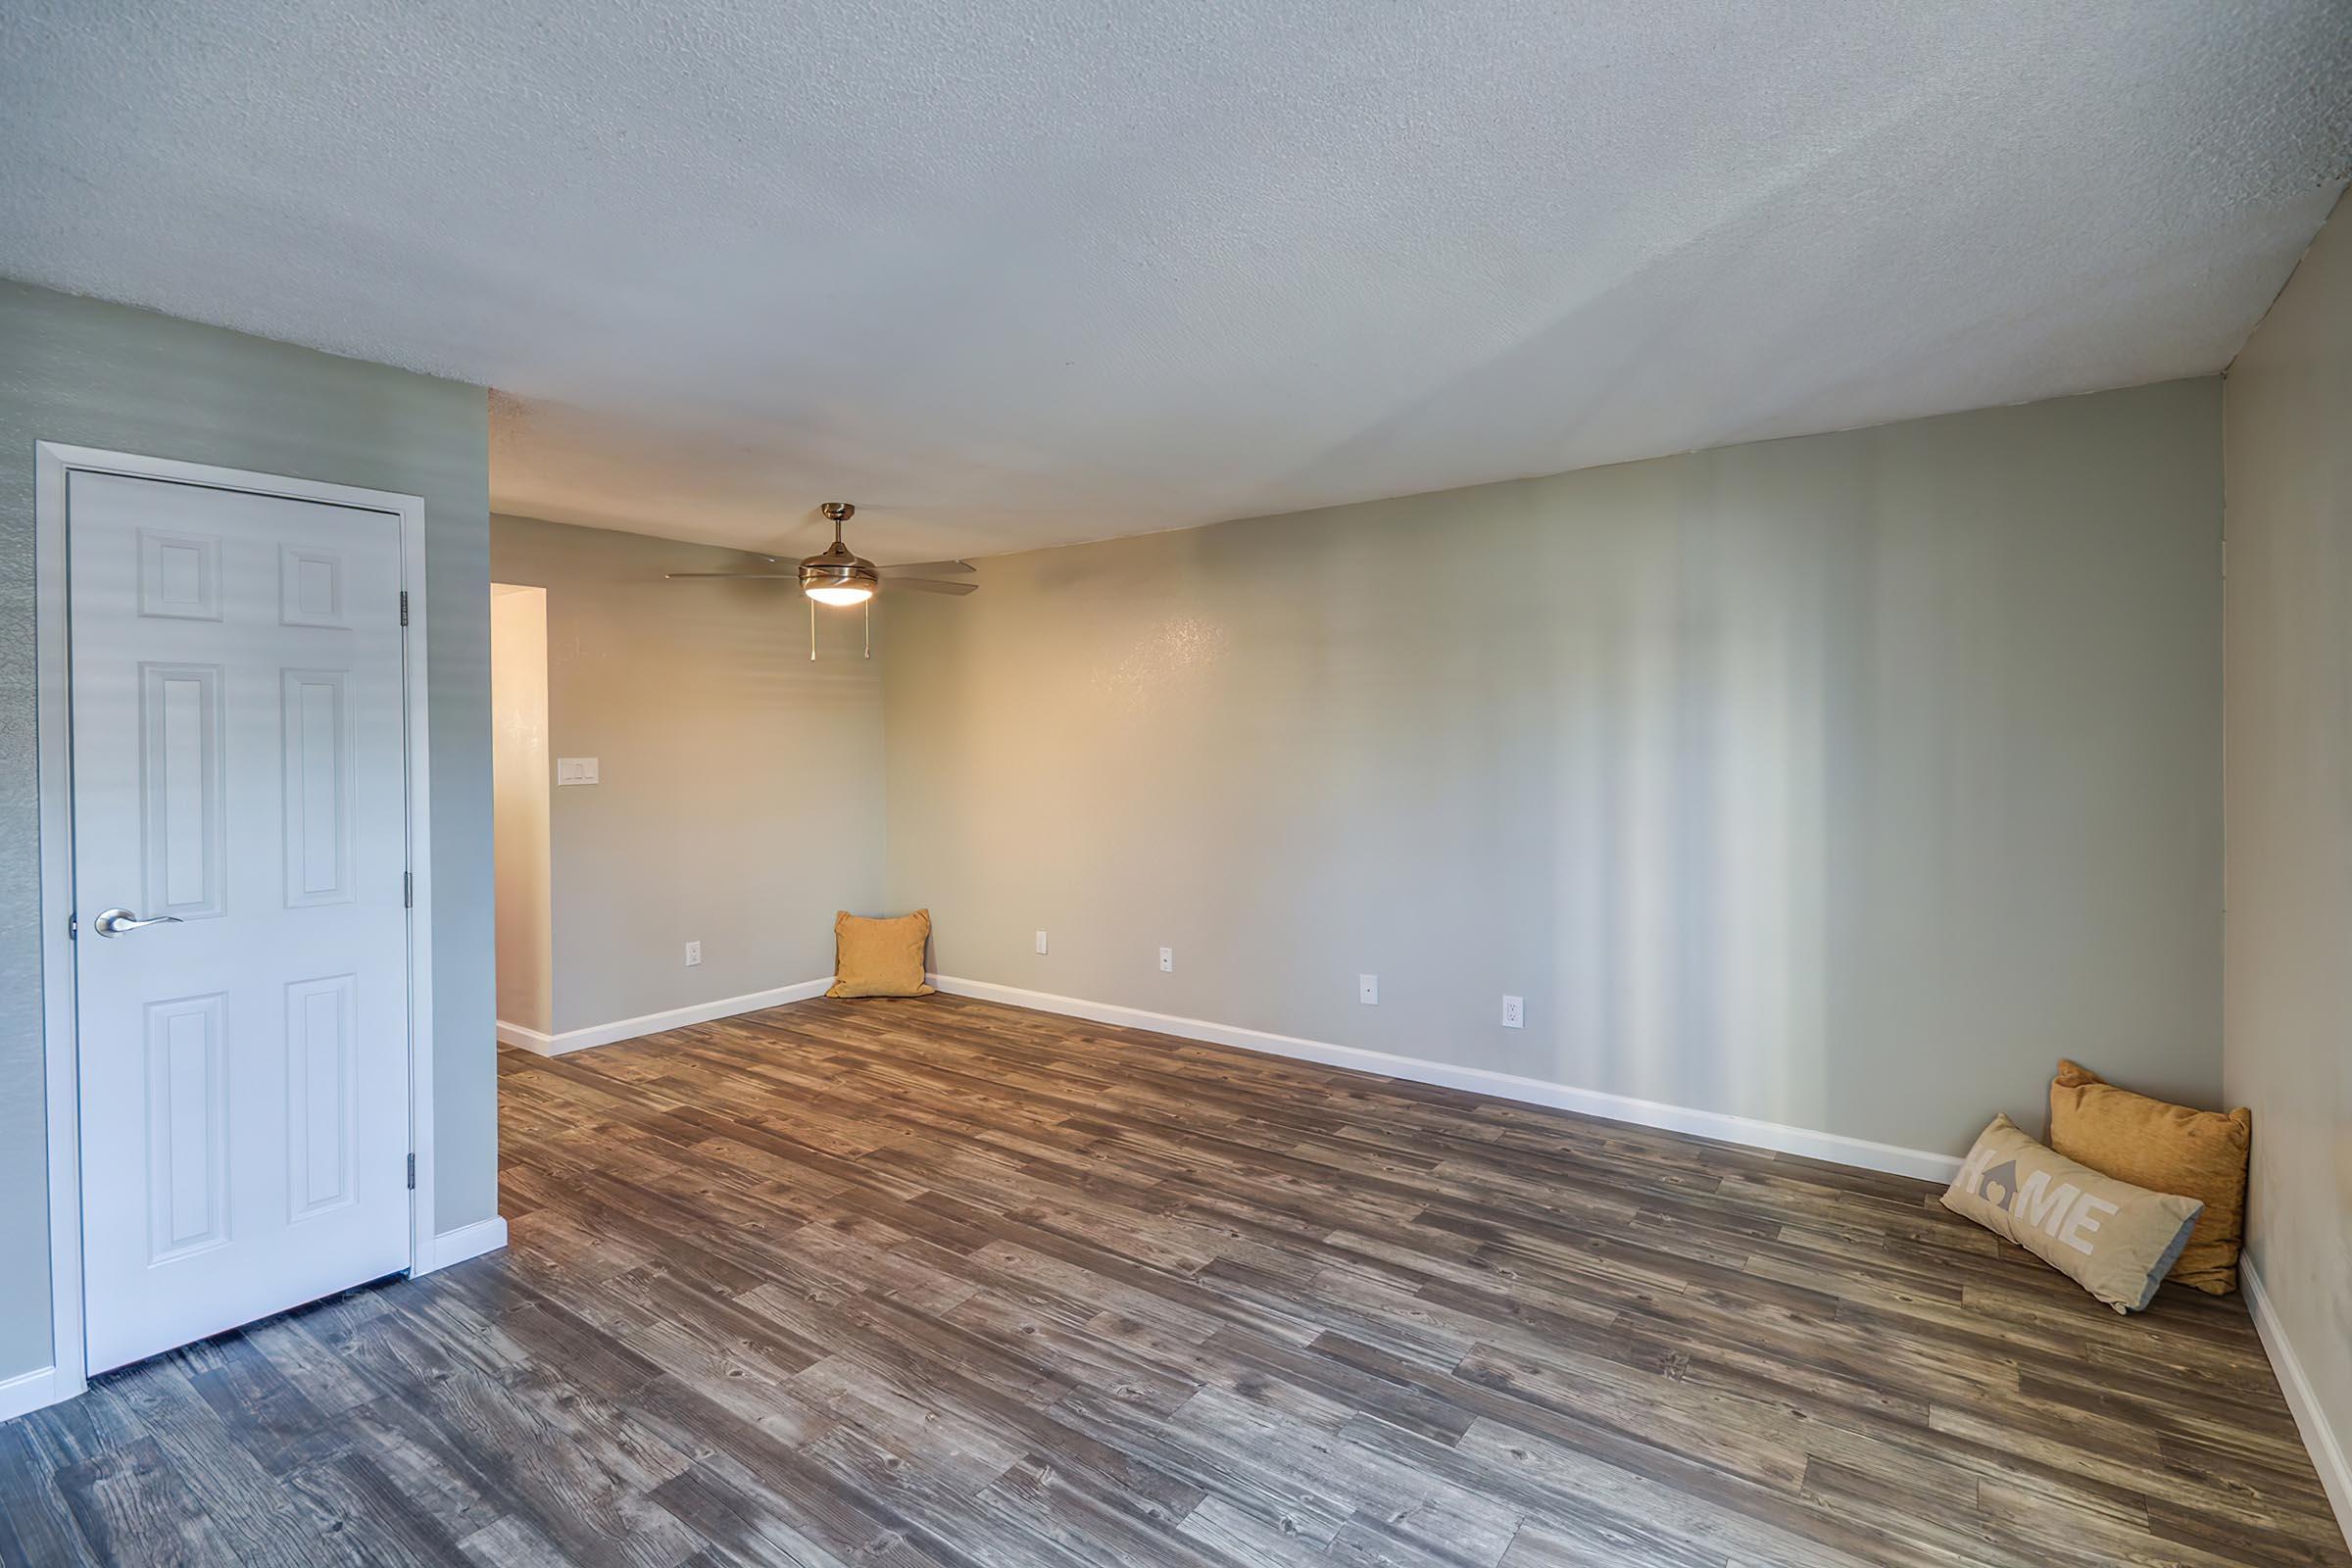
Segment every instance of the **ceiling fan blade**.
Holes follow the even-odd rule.
[[[954,582],[922,578],[889,578],[883,586],[893,592],[904,589],[950,595],[965,595],[976,591],[978,584],[969,582]]]
[[[966,561],[937,561],[931,562],[883,565],[877,568],[882,577],[889,578],[922,574],[951,573],[972,573],[977,569]]]
[[[774,580],[797,581],[799,573],[795,570],[788,572],[672,572],[663,574],[666,580],[697,579]]]

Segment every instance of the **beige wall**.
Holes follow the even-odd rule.
[[[547,600],[545,589],[494,582],[491,586],[493,785],[495,808],[497,996],[499,1020],[544,1033],[552,1029],[552,919],[550,906],[550,806],[552,761],[548,747]]]
[[[1997,1108],[2035,1127],[2053,1060],[2071,1053],[2144,1090],[2209,1103],[2220,1096],[2220,387],[2211,378],[987,561],[972,599],[893,603],[886,623],[891,903],[933,908],[938,968],[950,974],[1955,1153]],[[1503,993],[1526,998],[1527,1027],[1498,1027]],[[1380,974],[1380,1005],[1355,1002],[1358,972]]]
[[[748,565],[749,557],[616,532],[502,516],[492,518],[492,573],[499,581],[546,587],[550,750],[555,757],[597,757],[599,785],[552,788],[553,1034],[791,985],[833,972],[832,918],[838,906],[873,910],[881,891],[883,818],[880,663],[864,662],[856,612],[821,612],[821,660],[808,660],[808,603],[786,583],[666,583],[662,572]],[[686,968],[681,951],[688,940],[703,942],[704,964]]]
[[[2229,552],[2227,662],[2228,894],[2225,1078],[2230,1099],[2255,1110],[2249,1251],[2338,1442],[2352,1444],[2352,216],[2340,207],[2229,373],[2224,415]],[[2352,1496],[2338,1494],[2337,1509],[2352,1530]]]

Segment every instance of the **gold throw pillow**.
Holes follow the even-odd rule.
[[[2170,1277],[2209,1294],[2226,1296],[2236,1288],[2251,1134],[2250,1110],[2240,1108],[2226,1114],[2172,1104],[2114,1086],[2070,1060],[2062,1060],[2050,1088],[2050,1145],[2056,1152],[2107,1175],[2141,1187],[2197,1198],[2206,1207],[2186,1247],[2173,1266]]]
[[[832,998],[914,997],[933,994],[934,988],[925,982],[924,956],[931,925],[927,907],[897,918],[863,918],[841,910],[836,917],[837,978],[825,995]]]

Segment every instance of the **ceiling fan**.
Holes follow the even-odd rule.
[[[854,503],[830,501],[819,506],[820,514],[834,524],[834,540],[825,551],[802,560],[793,571],[666,572],[667,579],[720,579],[797,581],[810,604],[810,659],[816,659],[815,606],[867,606],[866,657],[871,658],[870,600],[884,587],[958,596],[975,592],[977,583],[921,575],[925,573],[972,573],[976,568],[964,561],[940,561],[880,566],[849,550],[842,537],[842,526],[856,512]]]

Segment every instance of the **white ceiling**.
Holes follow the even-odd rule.
[[[855,499],[869,555],[981,553],[1269,513],[2214,370],[2240,345],[2332,203],[2352,158],[2352,11],[2326,0],[1745,5],[1677,0],[1573,5],[1527,0],[525,0],[509,4],[266,0],[193,7],[110,0],[10,0],[0,11],[0,273],[491,385],[497,508],[718,543],[798,549],[816,534],[815,501]]]

